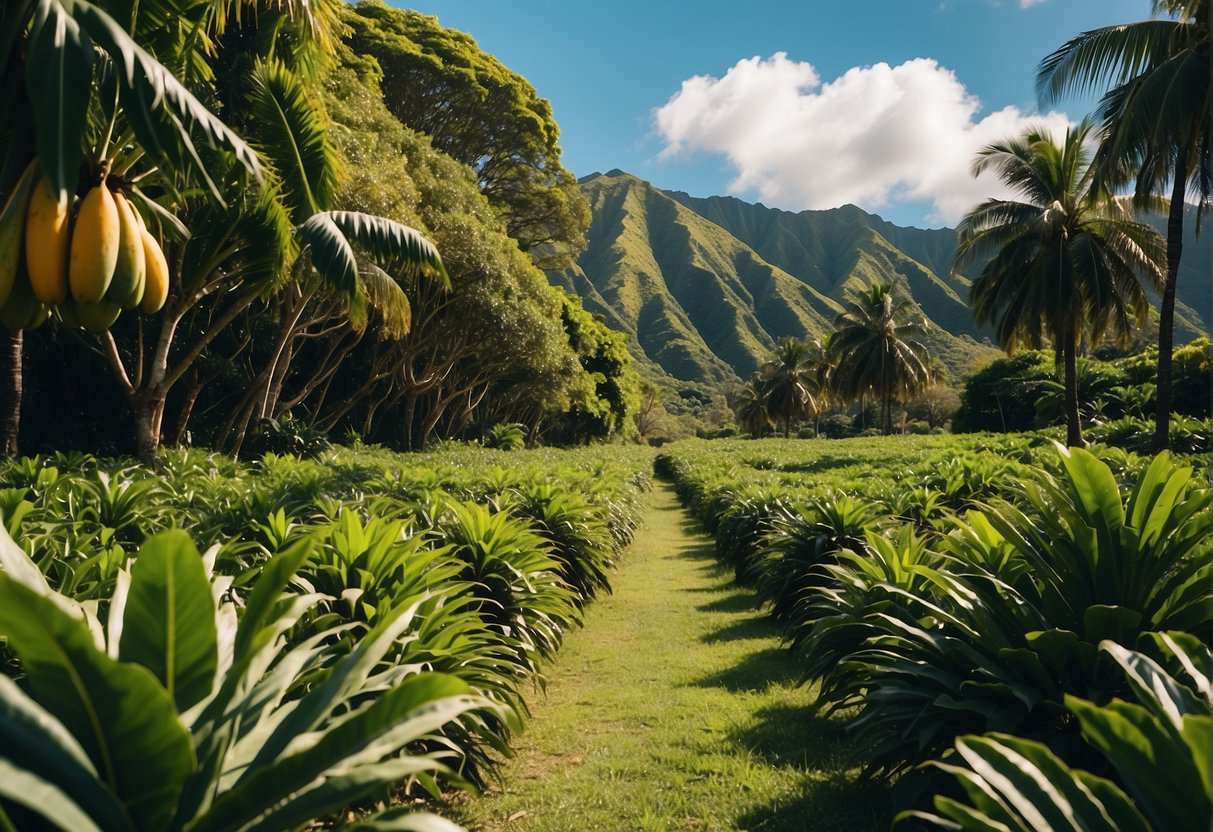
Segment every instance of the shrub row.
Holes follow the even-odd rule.
[[[525,691],[543,682],[542,669],[595,594],[608,591],[612,563],[631,536],[648,483],[644,459],[612,449],[507,454],[452,448],[410,457],[369,450],[328,452],[313,462],[269,455],[250,465],[194,451],[164,454],[159,471],[77,455],[25,459],[0,468],[0,506],[7,534],[0,537],[0,635],[8,646],[0,688],[0,818],[19,828],[144,829],[295,829],[327,817],[339,826],[349,814],[421,789],[437,796],[448,787],[483,786],[526,716]],[[352,828],[452,829],[437,817],[394,810]]]
[[[1211,816],[1207,754],[1213,705],[1210,635],[1213,624],[1213,497],[1197,459],[1145,458],[1112,449],[1065,451],[1032,436],[938,440],[836,444],[815,454],[801,443],[687,444],[661,454],[656,467],[716,537],[718,552],[784,624],[809,678],[820,682],[820,704],[846,713],[868,770],[906,783],[901,793],[935,795],[930,807],[912,799],[903,823],[941,829],[1208,829]]]

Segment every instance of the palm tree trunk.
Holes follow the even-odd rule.
[[[1155,431],[1153,449],[1158,452],[1169,448],[1169,426],[1173,395],[1173,380],[1172,357],[1177,278],[1183,244],[1183,225],[1187,175],[1188,142],[1184,142],[1178,154],[1167,229],[1167,274],[1160,305],[1158,348]]]
[[[1075,335],[1067,330],[1063,344],[1064,364],[1064,382],[1067,428],[1067,447],[1083,447],[1085,443],[1082,438],[1079,407],[1076,362],[1077,343]]]
[[[23,396],[23,334],[21,330],[11,334],[0,329],[0,456],[17,457],[19,450],[18,442],[21,408]]]

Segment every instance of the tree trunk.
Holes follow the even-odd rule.
[[[19,454],[19,436],[20,418],[23,395],[23,334],[21,330],[11,334],[0,328],[0,456],[15,457]]]
[[[1153,449],[1158,452],[1169,448],[1169,427],[1173,396],[1173,379],[1172,358],[1175,302],[1177,278],[1183,244],[1183,225],[1186,189],[1188,146],[1187,142],[1181,147],[1176,163],[1175,177],[1167,228],[1167,274],[1160,305],[1156,399],[1155,431]]]
[[[137,456],[143,465],[153,466],[160,439],[160,426],[167,396],[162,392],[153,390],[136,396],[134,402]]]
[[[1067,447],[1083,447],[1085,443],[1082,438],[1079,408],[1076,361],[1077,348],[1075,335],[1067,331],[1063,345],[1064,363],[1064,380],[1067,433]]]

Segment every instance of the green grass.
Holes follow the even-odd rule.
[[[886,787],[859,780],[839,721],[815,714],[813,689],[799,686],[795,661],[780,645],[777,629],[754,605],[752,593],[732,586],[731,575],[718,566],[710,542],[678,507],[671,489],[659,485],[645,521],[613,582],[616,593],[591,605],[584,629],[570,635],[550,671],[546,694],[532,695],[534,718],[517,744],[517,757],[504,766],[502,784],[482,797],[461,801],[453,816],[477,832],[585,832],[589,830],[749,830],[765,832],[888,829],[889,813]]]

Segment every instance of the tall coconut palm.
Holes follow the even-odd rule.
[[[829,344],[836,357],[832,388],[845,402],[859,399],[869,392],[880,397],[882,428],[886,435],[892,432],[892,406],[894,402],[915,396],[928,386],[931,378],[925,348],[917,339],[927,331],[924,318],[910,319],[910,301],[895,299],[890,284],[876,284],[866,292],[859,292],[844,304],[844,311],[834,320],[838,329]]]
[[[1111,333],[1126,339],[1146,321],[1149,305],[1145,286],[1162,282],[1163,239],[1153,228],[1134,219],[1128,199],[1109,196],[1093,177],[1087,143],[1093,128],[1089,121],[1069,129],[1059,145],[1044,127],[1029,128],[1021,135],[983,148],[973,164],[974,176],[993,168],[1007,185],[1020,194],[1023,201],[990,199],[973,209],[960,223],[955,269],[989,258],[970,291],[975,323],[994,326],[998,343],[1009,352],[1024,344],[1039,349],[1048,339],[1064,369],[1065,403],[1068,445],[1082,446],[1076,370],[1077,353],[1082,344],[1096,343]]]
[[[759,370],[759,384],[766,403],[766,410],[772,417],[782,419],[784,427],[784,437],[789,438],[792,420],[807,418],[816,408],[814,393],[816,388],[814,371],[809,362],[811,356],[809,346],[804,342],[792,337],[785,337],[779,341],[772,356]]]
[[[1161,291],[1155,449],[1167,448],[1172,397],[1173,324],[1178,270],[1181,258],[1186,197],[1194,194],[1206,208],[1213,192],[1210,154],[1213,141],[1213,94],[1210,40],[1211,0],[1153,0],[1154,19],[1091,30],[1074,37],[1041,62],[1036,80],[1041,103],[1050,104],[1069,91],[1094,91],[1110,83],[1095,113],[1101,125],[1101,145],[1096,165],[1110,179],[1123,169],[1136,175],[1136,195],[1142,200],[1168,186],[1172,192],[1167,224],[1166,279]]]

